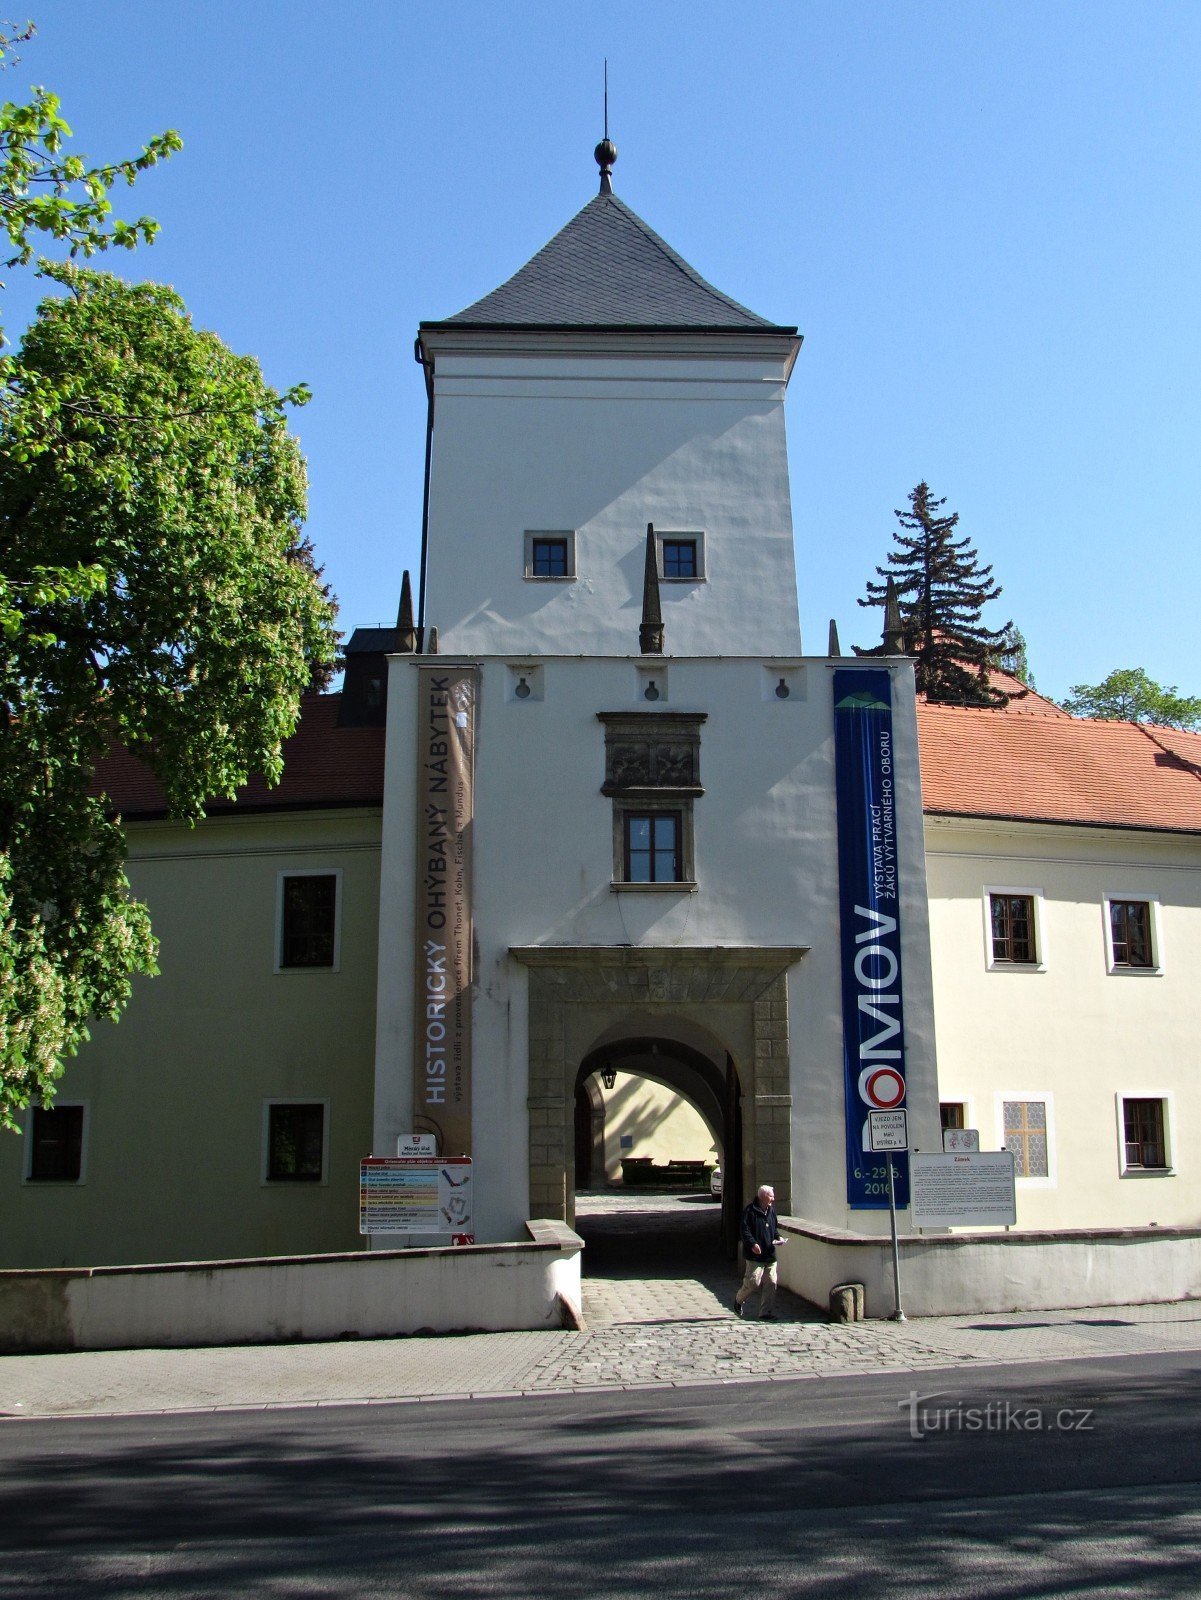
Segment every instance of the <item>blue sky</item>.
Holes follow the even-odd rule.
[[[789,431],[804,646],[824,653],[828,618],[837,617],[843,643],[872,641],[880,617],[855,606],[911,488],[923,476],[947,502],[1006,590],[989,619],[1022,627],[1039,687],[1052,694],[1134,663],[1187,692],[1201,692],[1196,642],[1201,492],[1201,95],[1201,7],[1193,1],[815,4],[521,3],[247,0],[34,0],[38,36],[0,87],[12,99],[34,81],[58,91],[81,150],[99,160],[128,154],[155,131],[177,126],[186,149],[121,198],[124,214],[153,213],[164,227],[154,248],[110,260],[116,271],[174,283],[200,323],[259,359],[277,386],[309,381],[316,400],[296,418],[311,472],[310,533],[341,602],[344,627],[392,620],[403,566],[417,567],[425,397],[411,348],[418,320],[452,314],[506,278],[595,193],[603,57],[610,58],[610,130],[619,148],[616,192],[719,288],[806,336],[789,395]],[[35,295],[11,273],[3,310],[10,336],[27,320]]]

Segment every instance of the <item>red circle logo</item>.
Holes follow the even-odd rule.
[[[876,1108],[887,1110],[895,1109],[901,1104],[905,1094],[905,1081],[898,1070],[888,1067],[880,1067],[868,1074],[863,1082],[863,1092],[866,1099]]]

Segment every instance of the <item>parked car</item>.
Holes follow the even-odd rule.
[[[722,1193],[722,1173],[720,1165],[715,1165],[710,1176],[710,1194],[716,1197],[720,1197]]]

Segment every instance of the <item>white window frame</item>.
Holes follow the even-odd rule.
[[[86,1183],[90,1142],[90,1100],[82,1098],[70,1098],[56,1097],[51,1106],[31,1105],[26,1109],[24,1121],[24,1133],[25,1145],[22,1164],[22,1184],[27,1184],[35,1189],[48,1188],[74,1188]],[[34,1179],[31,1175],[33,1156],[33,1123],[35,1110],[69,1109],[73,1107],[83,1107],[83,1114],[81,1134],[80,1173],[77,1179]]]
[[[707,570],[704,532],[696,529],[664,530],[656,528],[654,532],[659,582],[673,584],[691,584],[707,581]],[[695,575],[690,577],[669,577],[664,574],[664,541],[693,541],[696,546],[697,570]]]
[[[1160,903],[1158,895],[1143,891],[1106,891],[1102,897],[1103,931],[1107,974],[1117,976],[1154,977],[1163,975]],[[1152,963],[1148,968],[1115,963],[1113,948],[1111,906],[1113,902],[1135,902],[1147,904],[1149,908],[1149,923],[1152,948]]]
[[[526,581],[538,583],[565,583],[575,581],[577,573],[576,558],[576,533],[574,529],[528,529],[524,531],[523,576]],[[540,575],[533,572],[533,548],[535,540],[563,540],[566,544],[567,572],[563,575]]]
[[[987,971],[1041,973],[1046,972],[1045,919],[1043,915],[1044,894],[1043,889],[1027,885],[1019,886],[987,885],[983,888],[982,908]],[[995,896],[1024,896],[1032,899],[1037,961],[1030,963],[994,959],[991,911],[991,898]]]
[[[940,1104],[958,1104],[964,1106],[965,1128],[979,1131],[979,1124],[976,1118],[976,1109],[974,1097],[944,1091],[940,1086],[938,1100]]]
[[[1057,1166],[1054,1105],[1052,1092],[1039,1089],[1006,1089],[994,1093],[994,1108],[997,1149],[1004,1149],[1006,1136],[1003,1104],[1007,1102],[1041,1102],[1045,1107],[1048,1166],[1047,1176],[1024,1176],[1015,1172],[1016,1185],[1023,1189],[1057,1189]]]
[[[315,977],[339,972],[343,897],[343,868],[330,866],[313,866],[278,870],[277,881],[273,972],[278,975]],[[317,877],[332,876],[336,879],[335,896],[333,961],[331,965],[317,967],[283,966],[282,961],[282,949],[284,918],[284,883],[286,879],[301,877]]]
[[[275,1190],[302,1190],[329,1186],[330,1101],[327,1096],[296,1093],[288,1095],[278,1095],[264,1098],[262,1103],[261,1124],[260,1185]],[[270,1153],[270,1108],[279,1105],[319,1105],[323,1107],[322,1171],[318,1181],[273,1179],[268,1177]]]
[[[1120,1177],[1139,1180],[1176,1176],[1174,1155],[1176,1142],[1175,1097],[1172,1091],[1152,1088],[1118,1090],[1115,1094],[1115,1107]],[[1127,1166],[1126,1145],[1124,1107],[1126,1101],[1131,1099],[1160,1100],[1162,1108],[1165,1166],[1153,1168]]]

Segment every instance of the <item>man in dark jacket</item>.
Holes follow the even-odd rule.
[[[741,1236],[745,1265],[744,1278],[735,1298],[735,1310],[740,1317],[744,1316],[746,1302],[753,1293],[759,1292],[759,1318],[765,1320],[775,1320],[774,1305],[777,1283],[776,1250],[786,1242],[779,1235],[774,1190],[769,1184],[759,1188],[755,1199],[744,1210],[741,1222]]]

